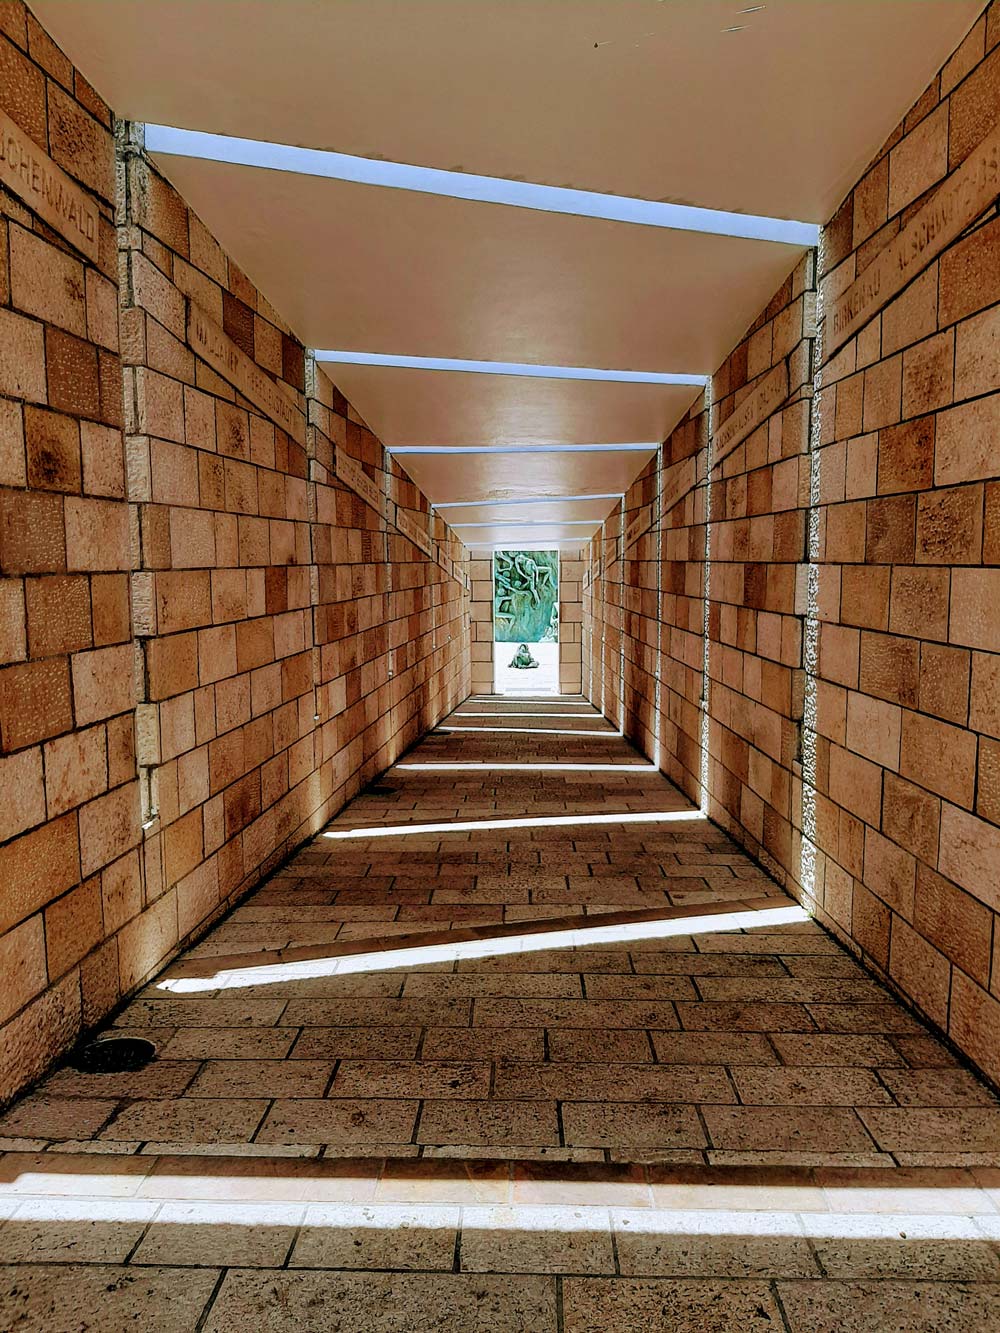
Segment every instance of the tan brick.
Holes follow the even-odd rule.
[[[164,868],[167,886],[172,886],[188,874],[201,863],[203,855],[202,828],[202,815],[200,809],[195,809],[163,830]]]
[[[136,305],[149,312],[155,320],[178,339],[185,338],[185,298],[170,281],[166,274],[156,267],[148,257],[135,249],[131,253],[131,270],[133,294]]]
[[[941,78],[941,96],[944,97],[973,70],[985,54],[985,39],[986,23],[984,15],[972,28],[942,69]]]
[[[0,788],[4,793],[4,799],[0,807],[0,840],[6,841],[27,829],[44,822],[46,815],[41,750],[33,748],[0,760]]]
[[[164,701],[159,707],[159,731],[161,760],[165,762],[194,747],[196,741],[194,699],[193,693],[185,693]]]
[[[884,157],[862,179],[854,189],[853,228],[853,246],[857,247],[886,221],[888,194],[888,158]]]
[[[106,571],[129,569],[131,563],[128,522],[128,506],[117,501],[69,497],[65,503],[66,545],[67,567],[71,570]]]
[[[156,171],[149,162],[143,159],[135,159],[130,162],[132,193],[136,221],[161,241],[182,256],[188,256],[188,209],[176,191]]]
[[[888,966],[890,934],[892,915],[890,909],[861,883],[856,880],[853,885],[849,926],[852,935],[864,952],[884,968]]]
[[[100,419],[100,387],[97,348],[88,342],[55,328],[47,327],[45,331],[45,347],[48,401],[53,408],[77,416]]]
[[[94,575],[90,581],[94,643],[99,646],[124,641],[130,636],[129,607],[129,584],[126,574]]]
[[[197,635],[193,633],[172,635],[148,641],[145,645],[149,698],[156,701],[195,688],[198,683],[198,662]]]
[[[900,768],[901,773],[917,783],[960,805],[971,807],[975,783],[976,755],[976,738],[973,733],[920,714],[907,712],[903,716]]]
[[[952,167],[963,160],[997,123],[996,91],[1000,77],[1000,55],[994,50],[955,88],[949,100],[949,154]]]
[[[184,386],[177,381],[145,368],[141,368],[135,372],[136,407],[137,412],[136,427],[139,433],[172,441],[183,442],[185,438],[184,427]]]
[[[162,635],[190,629],[200,625],[210,624],[212,620],[210,574],[206,571],[161,572],[157,574],[155,584],[158,627]]]
[[[124,854],[139,842],[139,796],[137,783],[129,783],[81,807],[79,814],[81,862],[82,873],[87,876]]]
[[[939,262],[939,320],[942,327],[994,304],[1000,299],[1000,222],[994,220],[959,241],[944,253]]]
[[[61,88],[50,85],[48,96],[49,126],[49,149],[54,160],[73,176],[98,194],[101,198],[109,201],[114,198],[114,174],[113,145],[110,133],[89,115]]]
[[[79,730],[51,742],[44,747],[46,787],[50,817],[60,814],[102,793],[107,787],[106,733],[104,727],[98,726],[84,730]]]
[[[903,422],[897,426],[884,429],[878,434],[878,492],[882,494],[924,489],[932,485],[935,431],[934,417],[930,416]]]
[[[865,632],[861,637],[860,658],[860,687],[862,692],[910,707],[916,707],[919,694],[919,645],[915,640]]]
[[[191,569],[209,567],[215,564],[216,555],[214,515],[208,511],[199,509],[186,509],[174,507],[170,509],[169,524],[172,560],[175,569]]]
[[[99,877],[95,877],[78,886],[45,909],[45,934],[49,977],[53,979],[60,977],[101,941],[103,934],[102,902]]]
[[[883,831],[892,841],[928,864],[936,864],[940,815],[940,799],[894,773],[886,773],[884,779],[882,821]]]
[[[887,306],[882,313],[882,354],[887,355],[937,332],[937,291],[938,279],[937,266],[933,265],[906,288],[904,292]]]
[[[1000,565],[1000,483],[988,483],[984,489],[983,545],[982,558],[984,564]]]
[[[985,985],[989,978],[992,919],[989,909],[927,867],[918,865],[914,927],[932,944],[979,983]]]
[[[14,225],[10,227],[11,283],[13,305],[24,312],[81,337],[87,336],[83,264],[62,250],[21,227]]]
[[[825,559],[831,562],[844,562],[863,561],[865,557],[865,539],[866,507],[864,503],[851,503],[833,506],[826,511],[826,530]]]
[[[894,147],[889,156],[888,215],[892,216],[921,195],[944,176],[948,170],[948,105],[943,104],[927,116]]]
[[[80,870],[77,836],[77,822],[74,814],[58,818],[0,847],[0,932],[7,931],[13,925],[29,916],[77,882]]]
[[[44,932],[41,915],[35,915],[0,938],[0,974],[5,980],[0,992],[0,1022],[4,1022],[43,990],[47,981]]]
[[[65,549],[64,502],[62,496],[0,490],[0,564],[5,574],[58,572],[66,569]]]
[[[218,906],[220,891],[218,866],[219,857],[213,857],[198,866],[177,885],[178,926],[182,935],[188,934]]]
[[[899,765],[901,722],[901,711],[897,706],[852,691],[848,696],[846,742],[848,748],[883,767],[895,770]]]
[[[110,720],[106,725],[108,741],[108,768],[109,786],[117,785],[136,777],[135,754],[135,737],[134,714],[129,713]]]
[[[915,555],[917,562],[939,564],[978,563],[982,552],[983,536],[983,488],[974,485],[929,492],[918,497],[916,549]]]
[[[24,419],[28,483],[34,489],[74,492],[81,490],[80,425],[73,419],[60,414],[28,407]]]
[[[1000,743],[987,738],[981,738],[979,744],[978,783],[975,808],[978,814],[996,824],[1000,824]]]
[[[125,925],[119,935],[119,955],[120,983],[123,991],[130,990],[156,970],[178,940],[176,899],[174,893],[170,892],[160,897],[155,903]]]
[[[0,392],[16,398],[39,403],[47,402],[46,359],[43,325],[7,310],[0,309]]]
[[[865,558],[868,563],[910,564],[914,561],[916,497],[912,495],[891,495],[873,499],[867,502],[867,517]]]
[[[1000,389],[1000,307],[995,307],[960,322],[955,330],[955,398],[970,398]]]
[[[76,974],[72,973],[37,997],[0,1030],[0,1098],[8,1099],[40,1076],[49,1064],[70,1046],[79,1032],[81,1019],[80,985]]]
[[[894,917],[892,925],[889,974],[906,993],[915,997],[921,1009],[941,1028],[947,1025],[950,969],[947,959],[904,921]]]
[[[223,625],[199,632],[199,683],[204,685],[234,674],[237,666],[235,626]]]
[[[117,1004],[121,996],[119,981],[118,956],[118,944],[116,938],[109,938],[80,961],[79,980],[82,1003],[82,1023],[89,1027],[107,1016]]]
[[[957,568],[952,571],[952,595],[949,628],[950,642],[987,650],[1000,651],[1000,618],[997,614],[997,608],[1000,604],[1000,570],[986,570]]]
[[[123,499],[125,495],[124,453],[121,433],[116,429],[90,422],[83,422],[80,429],[83,472],[83,489],[89,494]]]
[[[26,461],[23,422],[23,408],[19,403],[6,399],[0,399],[0,486],[23,486],[26,482]]]
[[[996,867],[1000,862],[1000,829],[976,816],[946,803],[942,808],[942,821],[938,870],[995,911],[1000,907],[1000,883],[997,878]]]
[[[952,485],[995,475],[997,470],[995,444],[1000,426],[1000,396],[993,396],[956,406],[940,413],[937,419],[937,433],[934,480],[937,485]]]
[[[113,352],[117,352],[119,348],[118,305],[118,287],[91,268],[86,271],[85,283],[87,335],[93,341]]]
[[[0,73],[5,91],[5,109],[12,119],[37,143],[45,144],[46,138],[45,78],[41,70],[26,58],[8,42],[0,42]],[[24,30],[23,7],[19,19],[19,27]]]
[[[23,660],[27,655],[26,618],[23,580],[16,579],[2,579],[0,583],[0,665]]]
[[[889,628],[893,633],[928,639],[948,640],[949,572],[944,569],[898,565],[893,568],[890,604]]]
[[[911,921],[913,916],[916,863],[913,855],[869,827],[865,832],[864,853],[864,881],[867,887],[900,916]]]
[[[18,749],[70,730],[72,722],[68,664],[65,659],[48,659],[9,667],[0,672],[0,737],[4,751]]]
[[[972,670],[969,722],[974,729],[1000,738],[1000,656],[977,652],[972,654]]]
[[[949,1034],[953,1040],[986,1075],[995,1080],[1000,1077],[1000,1002],[966,977],[960,970],[955,970],[953,978],[950,1014]]]
[[[843,624],[875,629],[888,629],[891,568],[868,565],[844,565],[841,575],[841,620]]]
[[[138,852],[132,851],[103,869],[101,876],[102,907],[105,930],[109,933],[115,932],[139,913],[142,905],[142,888]]]
[[[215,439],[218,453],[233,459],[250,460],[250,432],[247,412],[221,400],[215,400]]]
[[[900,421],[902,357],[897,355],[871,366],[865,373],[863,430],[867,432],[889,426]]]
[[[882,769],[874,764],[838,746],[831,746],[829,792],[831,799],[869,824],[877,826],[880,822]]]
[[[926,642],[921,645],[920,662],[919,706],[921,711],[964,725],[968,717],[970,678],[970,653],[966,650]]]
[[[81,576],[51,576],[27,580],[25,586],[27,609],[29,655],[36,658],[77,651],[90,646],[92,641],[90,591],[87,579]]]
[[[933,411],[949,404],[953,400],[954,330],[948,329],[912,347],[903,354],[902,391],[902,412],[905,417]]]
[[[132,674],[133,659],[131,645],[126,644],[77,654],[73,657],[72,668],[75,710],[78,725],[86,725],[131,709],[135,702]]]

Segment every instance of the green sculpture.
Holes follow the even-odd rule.
[[[510,668],[521,669],[531,669],[538,668],[539,664],[531,655],[526,644],[522,643],[514,657],[509,664]]]
[[[499,551],[494,553],[494,633],[497,641],[524,644],[558,640],[558,553],[554,551]]]

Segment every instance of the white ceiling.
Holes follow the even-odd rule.
[[[135,119],[548,184],[815,221],[824,221],[868,158],[958,42],[982,7],[980,0],[769,0],[761,13],[739,16],[752,0],[140,0],[33,0],[32,9],[119,113]]]
[[[117,112],[139,120],[466,172],[821,223],[983,8],[983,0],[769,0],[760,12],[743,14],[750,0],[109,0],[32,0],[38,17]],[[711,373],[802,254],[796,247],[557,215],[166,156],[163,170],[307,345],[324,348],[635,370]],[[389,446],[654,442],[663,438],[697,396],[693,389],[336,365],[329,370],[336,383]],[[504,495],[568,496],[625,490],[649,455],[601,452],[588,454],[405,456],[399,460],[433,501],[476,501]],[[520,540],[511,509],[479,509],[466,522],[498,521],[496,529],[458,529],[471,542]],[[593,501],[540,512],[546,521],[596,516]],[[575,540],[588,529],[550,529]]]
[[[165,172],[246,272],[250,273],[308,346],[425,356],[654,371],[706,373],[741,335],[790,270],[802,250],[783,244],[625,224],[456,199],[157,153]],[[275,236],[297,237],[297,244],[275,245]]]

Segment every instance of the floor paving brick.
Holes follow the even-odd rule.
[[[231,1329],[251,1319],[274,1329],[314,1330],[316,1302],[336,1307],[344,1329],[480,1328],[581,1333],[635,1328],[860,1330],[992,1327],[1000,1310],[1000,1102],[984,1084],[590,708],[572,700],[588,722],[578,737],[512,731],[515,705],[479,700],[498,732],[434,731],[197,944],[152,980],[106,1031],[148,1037],[158,1052],[146,1070],[103,1077],[62,1065],[0,1119],[0,1326],[48,1329],[56,1306],[75,1301],[83,1328],[140,1326],[155,1301],[161,1329]],[[501,764],[614,764],[614,773],[496,768]],[[559,702],[532,705],[558,724]]]

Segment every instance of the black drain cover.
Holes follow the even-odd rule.
[[[146,1066],[154,1057],[156,1048],[153,1043],[143,1038],[129,1037],[116,1037],[92,1042],[80,1049],[72,1060],[74,1067],[85,1073],[118,1073],[138,1070]]]

